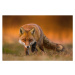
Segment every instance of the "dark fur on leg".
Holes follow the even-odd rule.
[[[36,48],[36,41],[32,46],[31,50],[32,52],[37,51],[38,51]]]
[[[39,48],[44,52],[44,49],[42,44]]]
[[[26,55],[29,55],[29,50],[30,49],[26,50]]]

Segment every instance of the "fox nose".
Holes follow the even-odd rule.
[[[29,46],[26,47],[29,48]]]

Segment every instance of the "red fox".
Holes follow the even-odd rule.
[[[38,46],[43,52],[44,50],[43,46],[44,47],[48,49],[51,49],[59,51],[63,51],[64,49],[64,48],[61,44],[57,44],[50,41],[44,34],[42,30],[39,25],[35,24],[26,24],[24,25],[20,28],[20,30],[19,43],[23,44],[25,49],[26,55],[29,55],[29,49],[31,46],[31,50],[32,52],[37,51],[36,46]]]

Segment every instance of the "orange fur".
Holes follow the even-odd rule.
[[[44,51],[43,46],[46,48],[55,50],[62,51],[63,50],[63,46],[62,45],[51,42],[44,34],[41,28],[36,24],[27,24],[23,25],[20,29],[20,38],[19,36],[20,43],[22,43],[24,45],[26,46],[24,47],[31,46],[36,42],[36,45],[43,51]],[[34,47],[34,46],[33,45],[33,47]],[[32,47],[32,49],[33,49],[33,48]]]

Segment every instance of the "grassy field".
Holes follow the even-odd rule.
[[[64,45],[66,49],[64,49],[66,50],[62,52],[58,52],[51,50],[49,50],[45,49],[45,53],[44,53],[39,50],[38,51],[37,53],[34,52],[33,54],[30,50],[30,55],[26,56],[24,51],[24,47],[22,45],[18,43],[9,44],[5,43],[7,44],[3,44],[3,47],[2,52],[3,52],[2,56],[3,54],[2,59],[4,61],[34,61],[32,60],[37,61],[72,61],[73,59],[73,55],[72,44],[66,45]]]

